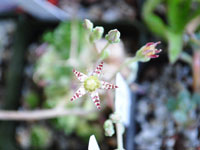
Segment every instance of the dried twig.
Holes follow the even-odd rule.
[[[39,110],[27,111],[29,110],[21,111],[12,111],[0,110],[0,120],[9,120],[22,121],[26,121],[39,120],[55,118],[61,116],[74,115],[81,116],[85,116],[92,113],[96,111],[96,110],[87,111],[80,109],[61,109],[47,109],[45,110]]]

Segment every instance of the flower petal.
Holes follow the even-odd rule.
[[[99,88],[104,89],[114,89],[119,87],[113,84],[107,83],[109,82],[101,81],[101,87]]]
[[[73,70],[73,71],[75,75],[78,79],[79,80],[82,82],[87,78],[88,78],[88,76],[82,73],[77,71],[74,69]]]
[[[93,73],[92,72],[92,76],[97,75],[99,77],[101,73],[103,66],[103,62],[101,62],[97,67]]]
[[[101,109],[100,104],[100,99],[97,91],[95,91],[91,93],[91,97],[93,101],[97,108],[98,109],[100,110]]]
[[[153,50],[151,49],[149,49],[142,52],[143,55],[148,55],[149,53],[153,53]]]
[[[154,44],[154,42],[150,42],[145,45],[148,47]]]
[[[85,86],[81,86],[75,93],[71,99],[70,98],[71,101],[76,100],[76,99],[81,97],[87,93],[87,92],[84,87]]]
[[[158,50],[156,50],[155,53],[159,53],[163,50],[160,49]]]
[[[160,56],[158,55],[151,55],[148,57],[153,58],[158,58]]]

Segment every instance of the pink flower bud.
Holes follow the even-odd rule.
[[[161,43],[160,41],[155,43],[154,42],[150,42],[148,43],[139,50],[137,51],[136,56],[139,60],[139,61],[146,62],[150,60],[152,58],[157,58],[160,56],[156,54],[160,53],[162,51],[161,49],[157,50],[159,49],[156,49],[156,46]]]

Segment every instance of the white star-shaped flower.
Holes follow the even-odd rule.
[[[114,89],[119,87],[117,86],[101,80],[99,80],[99,77],[101,73],[103,66],[103,62],[101,62],[97,67],[93,73],[91,74],[93,75],[88,76],[82,73],[75,70],[73,70],[73,71],[75,75],[82,84],[81,86],[75,93],[71,99],[71,101],[76,100],[76,99],[81,97],[86,94],[89,93],[92,99],[92,100],[95,104],[98,109],[100,109],[100,100],[99,95],[97,89]]]

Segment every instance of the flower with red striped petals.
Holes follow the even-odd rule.
[[[82,73],[75,70],[73,70],[74,73],[77,78],[81,83],[82,84],[80,88],[76,91],[74,95],[72,96],[71,101],[76,100],[78,98],[79,98],[88,93],[90,94],[92,100],[98,109],[100,110],[100,99],[98,94],[97,89],[113,89],[118,88],[117,86],[104,81],[99,80],[99,77],[102,71],[103,67],[103,62],[101,62],[96,68],[93,72],[92,75],[88,76]]]
[[[155,42],[154,44],[154,42],[150,42],[148,43],[137,51],[136,56],[139,61],[146,62],[150,60],[152,58],[157,58],[160,56],[156,54],[160,53],[162,51],[161,49],[157,50],[159,49],[156,49],[156,46],[161,43],[159,40],[159,42]]]

